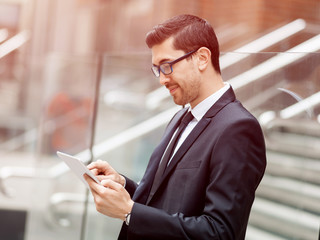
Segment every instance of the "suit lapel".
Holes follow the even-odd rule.
[[[179,125],[183,115],[186,113],[187,109],[182,109],[174,116],[168,125],[160,143],[159,144],[155,149],[150,158],[146,173],[145,174],[138,187],[134,195],[133,200],[141,203],[145,203],[152,185],[154,177],[160,163],[160,161],[165,150],[172,136],[176,129]]]
[[[211,118],[204,118],[206,119],[201,119],[201,120],[185,140],[176,153],[173,157],[165,172],[163,176],[163,180],[164,179],[170,174],[177,164],[192,145],[194,142],[211,121]]]

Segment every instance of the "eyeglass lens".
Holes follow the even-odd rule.
[[[197,51],[198,50],[194,50],[190,52],[175,60],[170,62],[164,63],[159,66],[152,66],[152,68],[151,68],[155,76],[158,77],[160,76],[160,70],[163,74],[167,75],[171,73],[172,73],[172,65],[184,59],[189,56],[193,53]]]

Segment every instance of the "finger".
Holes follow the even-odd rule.
[[[105,179],[101,181],[101,183],[104,187],[112,189],[116,191],[121,191],[123,188],[124,187],[120,184],[110,179]]]
[[[88,166],[87,164],[87,168],[92,169],[97,167],[99,165],[97,164],[99,160],[95,162],[91,162]]]
[[[87,169],[93,170],[91,169],[96,169],[100,172],[104,172],[108,170],[109,169],[111,169],[111,167],[106,161],[98,160],[95,162],[93,162],[87,166],[89,168]]]
[[[116,179],[115,175],[96,175],[97,179],[101,182],[104,180],[109,179],[113,181],[117,182]]]
[[[90,170],[93,174],[94,175],[96,176],[99,175],[99,171],[95,168]]]
[[[83,173],[83,176],[85,180],[89,185],[90,187],[92,185],[93,181],[93,179],[85,173],[84,175]]]
[[[86,174],[83,175],[83,176],[86,181],[87,182],[89,186],[91,191],[94,192],[96,192],[100,189],[98,188],[102,186],[101,185],[95,182],[91,177]]]

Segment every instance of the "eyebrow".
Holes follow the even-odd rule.
[[[170,62],[171,60],[167,58],[166,59],[162,59],[159,63],[160,66],[162,63]]]
[[[157,66],[157,67],[164,63],[172,61],[174,61],[168,58],[163,58],[165,59],[160,60],[159,65],[153,64],[153,66]]]

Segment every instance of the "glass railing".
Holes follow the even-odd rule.
[[[87,162],[91,161],[90,151],[93,142],[96,111],[97,91],[100,79],[100,60],[98,56],[73,57],[56,54],[51,54],[47,59],[43,67],[42,76],[43,87],[42,107],[40,126],[38,132],[37,153],[34,162],[35,169],[30,208],[28,216],[26,239],[80,239],[83,220],[83,214],[85,209],[86,189],[77,180],[65,165],[56,156],[57,150],[80,156]]]
[[[45,240],[58,239],[115,239],[123,222],[109,218],[97,213],[90,194],[82,184],[54,154],[58,150],[81,156],[85,162],[100,159],[108,161],[115,169],[137,181],[141,179],[150,155],[160,139],[167,123],[179,107],[174,105],[170,96],[150,71],[151,56],[144,54],[121,56],[114,55],[75,57],[52,54],[41,67],[37,66],[41,74],[37,74],[43,83],[39,89],[33,89],[32,93],[38,92],[42,98],[28,92],[29,87],[19,89],[24,97],[19,101],[28,103],[29,107],[23,110],[16,105],[16,109],[2,108],[11,111],[11,115],[3,113],[1,120],[1,137],[0,148],[3,157],[0,161],[0,207],[4,214],[22,214],[21,232],[27,240],[41,239]],[[220,56],[238,60],[222,69],[224,81],[229,81],[234,88],[239,99],[259,120],[263,128],[267,146],[268,165],[264,179],[258,189],[250,218],[246,239],[316,239],[319,231],[320,208],[318,203],[320,199],[320,153],[318,148],[320,139],[320,84],[319,79],[320,53],[292,53],[225,53]],[[37,121],[37,116],[34,110],[28,112],[32,108],[41,109],[41,121]],[[0,89],[9,96],[10,89]]]
[[[225,74],[230,77],[229,81],[236,89],[236,94],[242,102],[259,120],[263,128],[267,147],[267,168],[266,173],[257,191],[256,197],[251,214],[247,234],[247,239],[316,239],[319,233],[320,209],[318,203],[320,190],[319,186],[320,152],[318,148],[320,141],[320,124],[319,120],[320,108],[320,84],[319,79],[320,53],[258,53],[249,55],[244,60],[226,70]],[[248,70],[242,73],[242,69]]]

